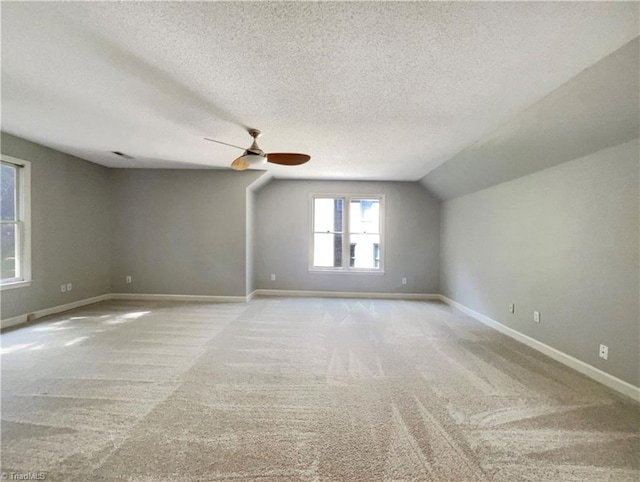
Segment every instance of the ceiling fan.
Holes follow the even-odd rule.
[[[254,166],[258,166],[269,162],[275,164],[290,166],[294,166],[304,164],[310,160],[310,156],[306,154],[294,153],[265,153],[257,146],[257,138],[261,136],[261,131],[254,129],[248,129],[248,133],[253,139],[252,145],[246,149],[236,145],[230,144],[209,138],[203,138],[206,140],[233,147],[240,149],[244,151],[243,155],[234,160],[231,164],[231,168],[235,170],[241,171]]]

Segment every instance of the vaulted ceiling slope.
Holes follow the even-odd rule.
[[[249,145],[246,126],[262,129],[261,147],[268,152],[304,152],[313,156],[310,163],[296,167],[268,166],[275,178],[418,180],[453,157],[457,164],[459,155],[534,105],[543,105],[545,97],[638,36],[638,2],[108,2],[2,2],[2,129],[12,134],[111,167],[226,168],[239,153],[236,149],[203,141],[204,136],[239,145]],[[570,95],[559,100],[555,112],[567,109]],[[136,158],[128,161],[110,153],[118,150]],[[584,111],[585,118],[598,114]]]
[[[571,80],[480,141],[465,149],[421,179],[421,183],[438,198],[446,200],[470,193],[538,171],[637,138],[640,134],[640,39],[636,38],[626,45]]]

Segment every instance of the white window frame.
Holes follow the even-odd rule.
[[[384,275],[384,259],[386,251],[385,240],[385,196],[381,194],[351,193],[310,193],[309,198],[309,227],[308,231],[309,235],[308,266],[309,272],[318,273],[330,273],[380,275]],[[350,267],[350,235],[349,220],[350,200],[368,200],[379,200],[379,268],[356,268]],[[343,267],[320,267],[314,266],[314,200],[317,198],[330,198],[335,199],[340,198],[344,200],[342,233],[343,231],[342,260]]]
[[[3,163],[10,164],[18,167],[17,174],[17,207],[18,235],[19,241],[16,247],[16,254],[19,276],[13,279],[4,281],[0,281],[0,291],[30,286],[32,283],[31,260],[31,162],[15,158],[1,154],[0,158]]]

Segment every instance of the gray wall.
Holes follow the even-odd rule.
[[[109,292],[109,246],[111,217],[112,213],[108,180],[108,169],[10,135],[1,133],[1,149],[4,154],[31,162],[32,258],[32,286],[2,291],[2,319],[8,318],[104,294]],[[73,291],[64,294],[60,292],[60,284],[73,282]]]
[[[442,210],[441,290],[444,295],[531,337],[637,386],[640,386],[639,239],[639,148],[636,140],[444,203]],[[598,348],[601,343],[609,346],[609,361],[598,358]],[[541,311],[541,323],[533,323],[533,310]],[[508,313],[508,303],[515,303],[516,314]]]
[[[267,171],[262,171],[259,177],[248,186],[246,190],[247,201],[246,210],[246,295],[251,294],[256,288],[255,257],[255,251],[257,243],[256,222],[256,214],[257,192],[272,180],[271,174]]]
[[[441,207],[419,183],[386,182],[274,181],[264,185],[265,174],[255,171],[241,173],[211,170],[110,170],[12,136],[2,132],[2,153],[32,162],[32,287],[2,291],[2,319],[112,292],[158,293],[244,296],[255,288],[327,291],[441,293],[508,326],[631,383],[640,386],[640,298],[640,269],[639,148],[636,140],[444,203]],[[309,221],[309,194],[313,192],[385,194],[386,198],[385,275],[329,274],[308,272]],[[608,344],[611,353],[608,362],[597,357],[598,344]],[[60,294],[60,283],[73,282],[73,292]],[[541,324],[532,322],[533,309],[542,312]],[[508,314],[508,303],[516,304],[516,314]],[[124,284],[125,275],[133,276],[133,284]],[[404,275],[410,282],[404,287],[400,280]],[[277,281],[270,281],[269,274],[276,273]]]
[[[626,45],[606,57],[526,109],[499,128],[479,141],[471,145],[423,177],[420,182],[439,199],[448,200],[508,181],[635,139],[640,129],[640,38],[636,37]]]
[[[112,255],[111,288],[113,292],[134,293],[236,296],[245,296],[247,287],[246,242],[247,187],[262,174],[258,171],[239,172],[215,170],[148,170],[120,169],[111,171],[114,206],[114,225],[112,235]],[[133,283],[125,284],[126,275],[132,276]]]
[[[255,218],[256,194],[250,187],[246,192],[247,199],[246,203],[246,294],[248,295],[255,290],[255,274],[254,272],[256,236],[255,229]]]
[[[257,193],[256,220],[255,273],[257,289],[266,289],[406,293],[438,293],[440,206],[418,182],[370,182],[274,180]],[[337,193],[385,194],[385,274],[341,274],[309,272],[308,263],[310,228],[309,193]],[[408,285],[401,285],[401,277],[408,277]],[[276,274],[276,281],[270,281],[270,273]]]

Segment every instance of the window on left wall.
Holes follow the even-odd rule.
[[[0,285],[1,290],[28,286],[31,282],[31,236],[30,213],[30,162],[2,155],[0,166],[0,271],[1,276]]]

